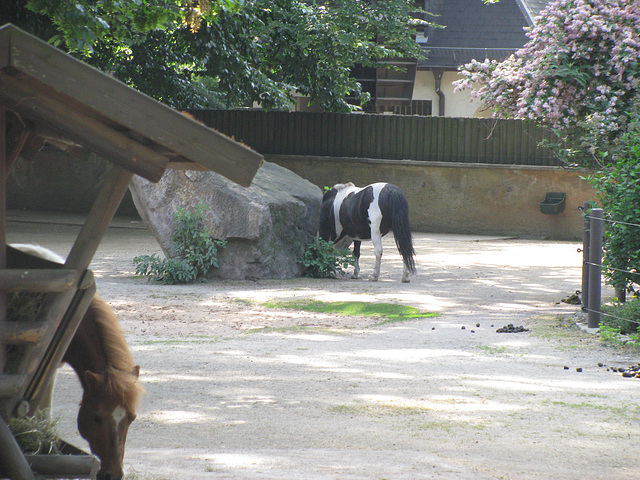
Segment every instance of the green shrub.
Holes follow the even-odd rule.
[[[602,311],[604,314],[601,319],[601,323],[618,330],[620,334],[634,334],[638,333],[638,328],[640,320],[640,299],[634,299],[624,303],[616,303],[612,305],[602,305]]]
[[[177,256],[169,259],[163,259],[154,254],[138,256],[133,259],[136,269],[136,274],[148,276],[164,284],[180,284],[193,283],[206,277],[212,267],[218,267],[218,251],[226,246],[226,241],[212,238],[208,232],[204,220],[204,215],[208,207],[204,205],[199,205],[191,213],[180,208],[175,215],[176,228],[172,236],[172,242]]]
[[[333,242],[327,242],[316,236],[311,244],[309,244],[300,262],[305,268],[304,275],[308,277],[317,278],[335,278],[336,275],[344,273],[347,268],[355,265],[355,258],[352,252],[348,248],[340,249],[335,246]]]
[[[605,273],[608,282],[615,287],[618,295],[622,296],[622,292],[634,290],[633,284],[640,284],[640,228],[635,225],[640,224],[640,214],[638,210],[640,203],[640,114],[636,111],[623,134],[612,144],[609,153],[609,161],[601,170],[589,177],[589,181],[597,191],[600,203],[606,215],[611,222],[607,222],[603,241]],[[640,99],[636,104],[640,111]]]

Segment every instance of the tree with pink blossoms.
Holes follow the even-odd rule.
[[[625,0],[559,0],[551,2],[536,20],[535,26],[527,30],[528,43],[505,61],[474,61],[460,68],[463,79],[457,82],[456,89],[472,88],[472,96],[480,99],[496,116],[532,119],[552,127],[561,137],[569,136],[582,165],[608,161],[607,146],[624,131],[630,120],[628,113],[640,83],[640,2]]]
[[[560,139],[553,147],[558,156],[568,164],[592,167],[590,180],[599,195],[599,202],[609,217],[604,239],[606,275],[622,301],[626,290],[637,290],[640,283],[640,234],[634,225],[640,223],[638,208],[640,191],[640,0],[557,0],[551,2],[535,21],[535,26],[527,31],[528,43],[505,61],[474,61],[459,69],[464,78],[457,82],[457,89],[472,89],[472,96],[480,99],[496,116],[532,119],[552,128]]]

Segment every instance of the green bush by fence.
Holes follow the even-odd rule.
[[[248,145],[264,155],[295,155],[428,161],[518,165],[554,166],[559,164],[550,151],[537,145],[543,138],[552,139],[553,134],[529,121],[477,118],[462,118],[361,114],[314,113],[304,112],[266,112],[254,110],[195,110],[190,112],[199,120],[211,127]]]

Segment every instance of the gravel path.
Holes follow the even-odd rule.
[[[141,370],[146,394],[138,418],[131,427],[125,459],[129,480],[192,479],[514,479],[640,479],[639,474],[640,379],[626,379],[606,367],[638,364],[638,355],[602,347],[595,336],[576,327],[570,319],[584,320],[578,307],[559,302],[580,288],[580,256],[577,243],[415,233],[418,273],[409,284],[400,284],[401,262],[391,238],[386,240],[380,282],[346,280],[223,281],[189,286],[161,286],[133,276],[133,256],[160,251],[155,241],[143,227],[119,218],[109,230],[92,264],[101,295],[115,307]],[[373,319],[269,309],[262,305],[266,300],[296,298],[402,303],[441,314],[433,318],[380,325]],[[9,218],[10,241],[38,243],[66,255],[78,230],[74,218],[14,212]],[[70,367],[60,369],[53,413],[61,417],[60,430],[65,440],[86,449],[74,426],[81,390]],[[363,244],[362,270],[365,276],[374,264],[370,245]],[[522,333],[496,333],[509,323],[530,330]]]

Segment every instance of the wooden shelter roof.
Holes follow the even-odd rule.
[[[10,24],[0,27],[0,105],[6,108],[17,132],[28,129],[37,137],[64,144],[79,145],[124,168],[151,181],[158,181],[166,168],[206,169],[214,171],[244,186],[249,186],[262,161],[262,156],[249,148],[133,89],[111,76],[80,61],[18,28]],[[10,135],[7,142],[16,141]]]

